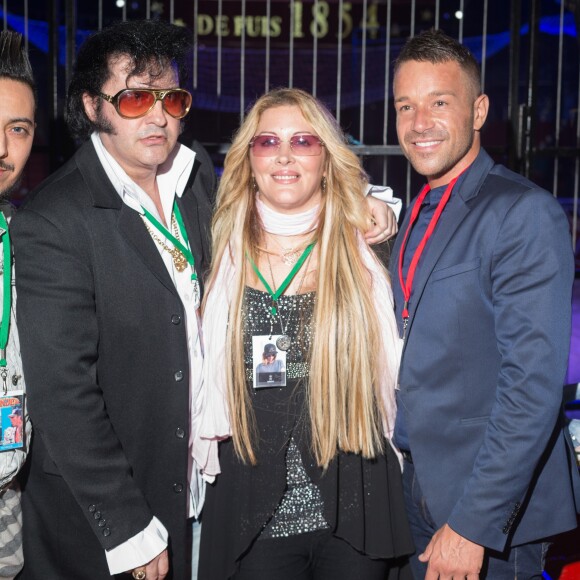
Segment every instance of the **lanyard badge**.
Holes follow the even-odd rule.
[[[155,216],[142,206],[145,217],[154,228],[173,244],[174,249],[170,251],[176,269],[180,272],[184,270],[186,262],[191,268],[191,281],[193,286],[194,302],[197,308],[200,303],[200,287],[195,265],[195,260],[190,245],[186,228],[176,199],[174,202],[172,216],[174,216],[177,223],[183,243],[177,236],[172,234]]]
[[[431,189],[428,184],[425,185],[418,196],[413,208],[409,222],[400,248],[398,269],[399,279],[404,297],[404,303],[402,311],[403,329],[403,339],[405,339],[409,317],[409,313],[408,309],[411,296],[414,278],[419,261],[425,249],[427,242],[433,233],[441,215],[447,204],[451,196],[452,191],[461,174],[458,174],[448,185],[435,211],[419,244],[412,257],[410,265],[405,279],[403,275],[403,265],[405,250],[409,235],[421,209],[421,204]]]
[[[11,254],[11,245],[7,222],[4,215],[0,212],[1,241],[3,256],[3,267],[2,280],[3,286],[2,309],[2,319],[0,325],[0,376],[2,380],[2,390],[0,396],[0,451],[22,448],[24,436],[24,390],[8,391],[7,376],[8,378],[7,348],[10,324],[11,302],[12,265]],[[15,375],[12,379],[17,381],[20,377]]]

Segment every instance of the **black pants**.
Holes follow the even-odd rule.
[[[402,580],[409,577],[403,573],[399,575],[400,569],[393,561],[384,559],[374,560],[358,552],[346,542],[334,536],[327,529],[288,537],[257,540],[241,562],[238,572],[233,576],[233,580],[363,580]]]

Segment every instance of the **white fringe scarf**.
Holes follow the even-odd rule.
[[[204,361],[203,384],[198,397],[194,402],[192,415],[193,457],[205,480],[211,483],[220,472],[218,452],[218,442],[232,436],[228,408],[227,373],[230,366],[225,359],[226,355],[227,328],[237,266],[232,261],[232,252],[226,249],[222,257],[214,283],[207,296],[203,319],[203,330],[205,357]],[[381,333],[382,353],[378,353],[377,360],[381,361],[380,377],[380,391],[384,408],[384,430],[386,438],[391,441],[396,413],[395,394],[402,343],[399,337],[394,312],[392,290],[386,274],[359,232],[358,237],[358,247],[365,266],[371,274],[373,296]],[[316,229],[319,206],[299,214],[281,214],[273,210],[256,198],[257,208],[265,230],[278,235],[299,235]]]

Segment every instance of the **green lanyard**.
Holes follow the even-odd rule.
[[[187,233],[180,210],[177,204],[177,200],[174,200],[173,213],[175,216],[182,237],[186,245],[185,245],[178,239],[153,215],[144,207],[142,206],[143,211],[145,216],[154,227],[163,235],[170,240],[173,245],[181,251],[192,269],[192,273],[191,277],[192,281],[197,281],[197,275],[195,269],[195,262],[194,257],[191,251]]]
[[[4,261],[3,270],[3,293],[2,316],[2,320],[0,324],[0,367],[7,367],[6,355],[6,351],[8,340],[10,321],[11,293],[11,280],[12,276],[11,261],[11,245],[7,222],[3,213],[0,210],[0,227],[5,231],[1,234],[2,239],[3,257]]]
[[[305,249],[299,259],[277,290],[274,292],[271,288],[266,280],[263,276],[250,256],[246,253],[247,256],[254,271],[268,292],[272,300],[271,308],[271,312],[274,317],[277,313],[277,302],[279,298],[284,292],[291,282],[309,255],[316,243],[317,242],[311,242]]]

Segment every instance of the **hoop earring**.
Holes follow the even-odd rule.
[[[327,180],[325,176],[323,176],[321,180],[321,190],[323,195],[326,194],[327,188]]]

